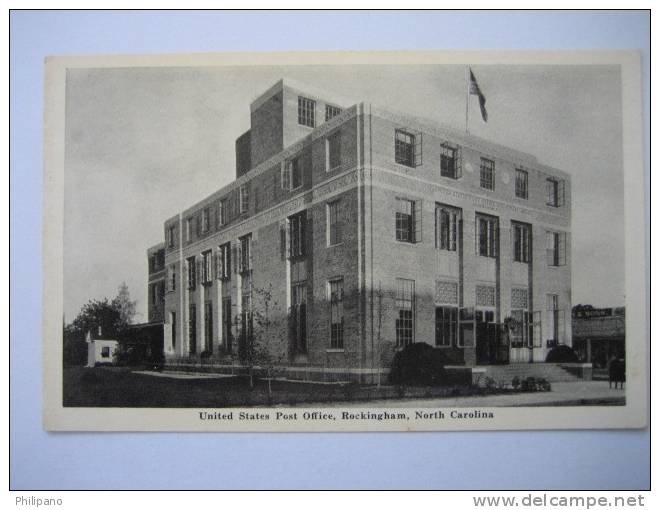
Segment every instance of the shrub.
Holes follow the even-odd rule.
[[[200,359],[207,359],[211,357],[212,355],[212,351],[206,350],[205,350],[200,353]]]
[[[396,353],[393,359],[389,376],[390,383],[397,385],[441,385],[446,383],[446,376],[445,365],[449,364],[449,360],[443,352],[434,348],[428,344],[424,343],[413,343]]]
[[[536,382],[538,392],[539,391],[545,391],[543,392],[551,391],[551,384],[547,380],[543,378],[539,378]]]
[[[527,392],[531,392],[536,391],[536,382],[535,378],[530,376],[530,377],[525,378],[521,383],[521,391]]]
[[[561,345],[551,349],[548,353],[546,357],[546,362],[551,363],[575,363],[579,362],[578,356],[571,347],[565,345]]]
[[[514,376],[514,377],[512,380],[512,387],[514,390],[518,390],[521,384],[520,380],[518,376]]]

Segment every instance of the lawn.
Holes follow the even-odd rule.
[[[247,377],[211,379],[178,379],[134,373],[134,369],[114,367],[64,367],[63,405],[67,407],[177,407],[182,408],[287,405],[310,403],[351,401],[370,401],[390,398],[422,398],[456,396],[471,394],[475,390],[467,387],[419,387],[369,386],[354,384],[327,384],[272,380],[272,400],[269,400],[267,381],[255,379],[255,387],[251,388]]]

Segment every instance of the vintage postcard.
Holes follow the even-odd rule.
[[[51,57],[45,63],[44,290],[44,428],[55,431],[393,431],[645,427],[647,422],[647,334],[644,191],[640,54],[633,52],[428,52],[406,51],[145,56]]]

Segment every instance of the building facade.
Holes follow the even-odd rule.
[[[386,371],[395,352],[412,342],[426,342],[441,350],[457,365],[543,361],[550,347],[571,341],[570,175],[540,163],[532,156],[426,120],[395,113],[366,103],[346,104],[290,82],[279,81],[251,104],[251,128],[236,141],[236,180],[164,222],[164,244],[151,248],[150,256],[164,250],[164,267],[149,273],[150,292],[163,283],[164,350],[169,361],[213,358],[219,364],[236,362],[240,342],[258,336],[278,363],[291,369],[350,375],[367,382],[379,371]],[[501,335],[502,323],[509,324],[510,334]],[[266,323],[269,334],[256,333]],[[267,309],[268,321],[259,320]]]

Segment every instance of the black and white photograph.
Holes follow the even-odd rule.
[[[639,66],[634,53],[471,54],[467,53],[353,53],[220,55],[204,57],[55,57],[46,63],[46,165],[45,252],[54,254],[45,261],[45,428],[53,430],[433,430],[532,428],[639,427],[646,423],[646,349],[643,240],[631,227],[643,215],[639,96]]]

